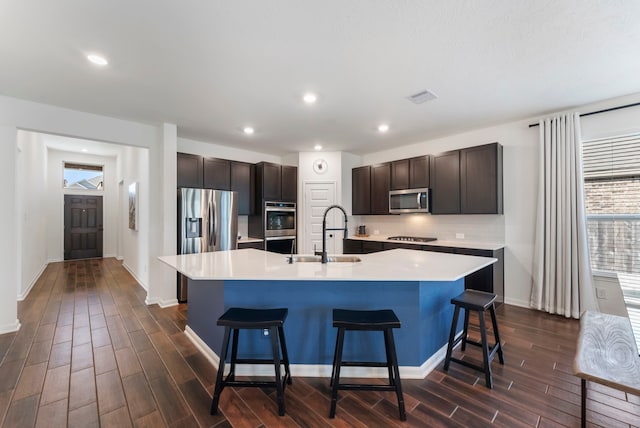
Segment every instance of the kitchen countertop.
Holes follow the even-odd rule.
[[[504,244],[492,242],[484,242],[460,240],[439,240],[427,242],[417,242],[407,241],[389,240],[387,235],[370,235],[366,237],[354,235],[350,235],[347,239],[381,242],[395,243],[410,244],[420,246],[440,246],[458,248],[485,250],[495,251],[504,248]],[[391,235],[395,237],[399,235]]]
[[[357,281],[454,281],[496,262],[495,258],[471,256],[423,251],[419,252],[405,249],[389,250],[371,254],[358,255],[362,262],[335,262],[324,264],[317,262],[298,262],[291,264],[287,263],[287,255],[252,249],[235,250],[159,257],[160,260],[193,280],[257,280],[312,281],[316,280]]]
[[[241,243],[247,243],[262,242],[265,240],[261,238],[245,237],[243,237],[236,242]]]

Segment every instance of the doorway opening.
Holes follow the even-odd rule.
[[[92,258],[99,258],[103,256],[103,203],[102,196],[82,195],[64,195],[64,260],[68,260]]]

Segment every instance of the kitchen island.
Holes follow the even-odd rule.
[[[360,262],[336,262],[324,264],[316,262],[287,262],[287,256],[253,249],[160,257],[161,260],[189,278],[188,319],[186,333],[215,364],[222,340],[223,328],[215,326],[217,319],[228,307],[289,308],[289,314],[284,326],[293,376],[330,376],[336,333],[332,325],[332,309],[393,309],[403,326],[394,331],[401,373],[404,378],[422,378],[444,358],[453,309],[449,299],[464,291],[464,277],[495,262],[493,258],[436,253],[399,249],[359,256]],[[384,360],[384,342],[373,332],[347,332],[344,353],[345,359]],[[238,352],[251,358],[269,357],[270,342],[261,331],[244,331]],[[351,368],[344,376],[386,376],[384,369]],[[247,367],[254,374],[262,374],[251,367]],[[266,375],[274,369],[265,368]]]

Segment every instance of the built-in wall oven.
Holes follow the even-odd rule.
[[[288,254],[296,252],[296,204],[292,202],[288,202],[266,201],[264,207],[264,228],[265,250],[273,252]]]
[[[282,202],[266,201],[264,209],[264,238],[288,236],[296,237],[296,204],[292,202]]]

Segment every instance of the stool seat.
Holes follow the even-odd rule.
[[[388,328],[400,328],[401,324],[395,313],[391,310],[355,310],[333,309],[333,327],[344,328],[351,330],[378,330]]]
[[[276,397],[279,415],[283,417],[285,413],[284,392],[286,385],[292,383],[289,364],[289,359],[285,339],[283,325],[289,310],[285,308],[269,309],[229,308],[217,321],[217,325],[225,328],[211,407],[211,414],[217,414],[220,395],[226,386],[249,387],[271,387],[276,389]],[[241,329],[268,329],[271,345],[272,359],[258,358],[238,358],[238,351],[239,333]],[[243,380],[236,380],[236,364],[273,364],[274,370],[274,381]],[[225,364],[232,333],[233,337],[230,364],[230,370],[225,379],[224,374]],[[284,377],[281,373],[281,364],[284,365]]]
[[[405,406],[402,391],[395,345],[392,328],[400,328],[401,324],[393,310],[361,310],[333,309],[333,326],[338,329],[333,362],[331,381],[332,391],[331,404],[329,417],[334,419],[339,390],[392,391],[396,393],[400,418],[402,422],[406,420]],[[386,358],[386,362],[372,361],[342,361],[345,332],[349,330],[366,331],[379,331],[383,333],[384,337]],[[340,383],[340,377],[341,367],[386,367],[389,375],[389,384]]]
[[[462,306],[470,310],[479,311],[487,310],[495,301],[498,295],[486,292],[474,290],[467,290],[459,295],[451,299],[451,304]]]
[[[288,314],[288,309],[284,308],[272,309],[259,309],[237,308],[230,308],[217,321],[217,326],[227,326],[232,328],[251,329],[256,329],[282,326]]]

